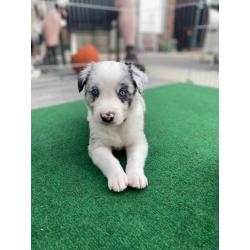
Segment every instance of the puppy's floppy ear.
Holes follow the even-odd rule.
[[[145,84],[147,84],[148,80],[148,78],[146,74],[135,66],[136,65],[130,64],[128,64],[129,72],[133,82],[141,95],[143,93]]]
[[[78,79],[78,88],[79,92],[81,92],[86,84],[87,82],[92,69],[93,63],[91,63],[87,65],[80,73]]]

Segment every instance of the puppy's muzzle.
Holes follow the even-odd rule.
[[[114,120],[115,114],[114,112],[108,112],[106,113],[101,113],[100,116],[103,122],[108,123],[110,123]]]

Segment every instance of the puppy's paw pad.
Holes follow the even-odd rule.
[[[125,173],[119,173],[121,174],[117,174],[112,176],[108,178],[108,186],[110,190],[116,192],[120,192],[126,189],[128,185],[128,181],[127,177]]]
[[[128,184],[129,186],[134,188],[141,189],[145,188],[148,184],[148,181],[146,176],[142,173],[127,173],[128,180]]]

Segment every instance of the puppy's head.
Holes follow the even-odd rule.
[[[147,76],[133,65],[127,65],[121,62],[107,61],[97,63],[91,63],[80,73],[78,81],[78,88],[80,93],[84,88],[86,102],[96,121],[102,124],[109,125],[118,125],[124,122],[128,116],[129,110],[137,93],[142,94],[145,85],[147,81]]]

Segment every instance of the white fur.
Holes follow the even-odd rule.
[[[88,117],[90,132],[90,137],[88,151],[93,162],[102,172],[108,178],[108,185],[109,189],[118,192],[123,191],[128,186],[140,189],[145,188],[148,184],[147,178],[144,174],[144,165],[148,150],[148,146],[144,131],[144,118],[145,106],[143,98],[137,90],[130,107],[127,109],[117,96],[115,91],[117,84],[125,78],[129,78],[129,75],[125,76],[124,70],[127,66],[121,63],[115,62],[102,62],[95,65],[88,84],[97,84],[101,89],[101,94],[93,103],[92,108],[88,108]],[[127,163],[125,173],[118,160],[112,155],[112,149],[124,149],[126,150],[127,158]],[[110,111],[116,111],[116,119],[113,125],[106,125],[101,122],[99,116],[100,112],[107,112]],[[143,92],[142,83],[145,84],[147,77],[143,72],[136,72],[136,81]],[[83,71],[80,75],[84,75]],[[85,72],[90,69],[90,66]]]

